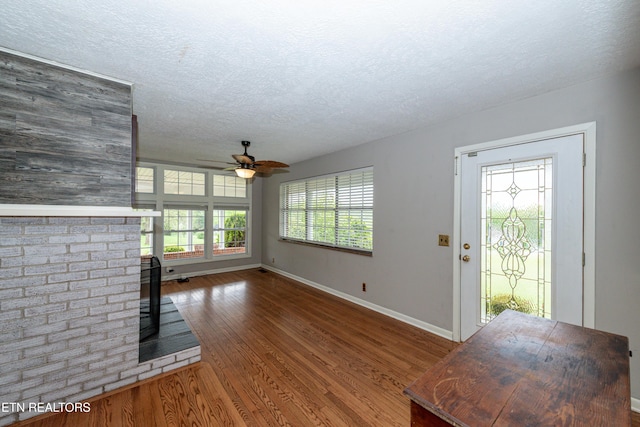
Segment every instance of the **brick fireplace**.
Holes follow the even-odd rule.
[[[200,346],[144,363],[138,363],[139,334],[140,268],[140,219],[136,217],[0,217],[0,338],[2,345],[0,356],[0,402],[77,402],[200,360]],[[6,425],[38,413],[0,413],[0,425]]]
[[[200,346],[142,363],[138,363],[140,311],[140,214],[131,210],[132,172],[135,162],[135,128],[132,124],[131,84],[25,55],[0,49],[0,97],[6,101],[0,119],[0,405],[0,427],[39,414],[20,409],[31,403],[77,402],[200,360]]]

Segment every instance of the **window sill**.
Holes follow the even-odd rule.
[[[289,239],[279,238],[278,240],[282,242],[295,244],[305,246],[327,249],[342,252],[371,257],[373,257],[373,252],[369,251],[353,249],[338,247],[316,243],[307,242]]]

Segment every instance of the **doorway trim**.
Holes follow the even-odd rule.
[[[460,163],[461,156],[468,153],[521,144],[582,133],[584,137],[584,144],[585,162],[584,166],[583,213],[584,264],[583,271],[583,326],[595,329],[595,200],[596,178],[596,122],[588,122],[581,124],[513,137],[455,148],[454,155],[455,162],[454,169],[454,195],[453,262],[453,341],[459,342],[461,337],[461,301],[460,252],[461,190]]]

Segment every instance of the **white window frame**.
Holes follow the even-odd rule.
[[[284,182],[280,184],[279,222],[279,236],[281,240],[313,245],[369,255],[373,255],[373,237],[374,233],[373,212],[374,182],[373,167],[363,168],[293,181]],[[339,219],[343,213],[352,211],[360,212],[362,217],[367,217],[371,230],[370,234],[371,248],[357,245],[341,244],[340,239],[341,228]],[[326,217],[326,213],[335,220],[333,226],[319,228],[313,222],[312,217]],[[345,184],[345,180],[362,180],[367,189],[354,194],[352,198],[350,193],[357,187]],[[304,236],[295,234],[290,219],[293,215],[303,219],[298,225],[304,228]],[[312,206],[313,195],[318,199],[326,198],[328,202],[324,207]],[[289,197],[292,191],[303,194],[299,204]],[[323,230],[332,232],[332,238],[327,238]],[[353,204],[357,199],[361,199],[361,203]]]
[[[247,181],[246,197],[229,197],[213,196],[213,175],[227,175],[232,176],[233,172],[224,172],[220,170],[215,170],[149,162],[138,162],[136,166],[154,168],[154,183],[155,193],[135,193],[135,205],[144,208],[151,208],[162,213],[162,217],[154,218],[153,254],[162,260],[164,265],[183,265],[251,257],[252,237],[251,233],[252,185]],[[196,258],[164,259],[164,210],[177,207],[184,209],[205,209],[205,222],[204,257]],[[247,210],[246,228],[245,232],[246,252],[239,254],[228,254],[214,255],[213,246],[213,211],[225,208],[229,206],[241,207]],[[164,194],[164,169],[188,172],[205,173],[205,195],[201,196],[173,194]]]

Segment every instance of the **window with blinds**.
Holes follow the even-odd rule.
[[[302,241],[326,246],[356,250],[370,253],[373,249],[373,168],[366,168],[298,181],[282,183],[280,187],[280,238],[287,240]]]

